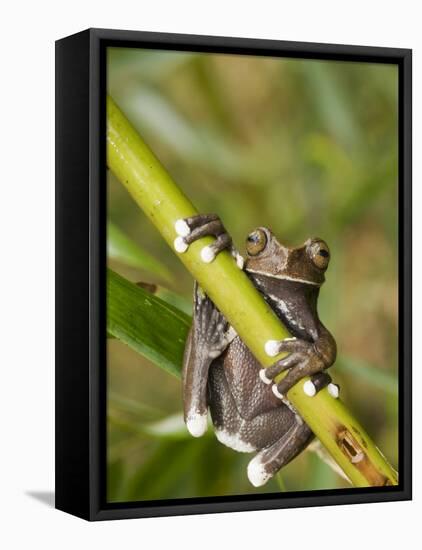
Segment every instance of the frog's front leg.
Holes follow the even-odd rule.
[[[287,374],[279,383],[272,386],[273,393],[282,400],[291,387],[308,375],[312,378],[303,384],[303,390],[308,396],[312,397],[324,387],[328,386],[328,390],[333,397],[338,397],[339,389],[337,385],[333,384],[329,375],[324,371],[334,363],[336,355],[336,345],[332,335],[321,325],[319,338],[313,342],[294,338],[290,338],[280,341],[268,341],[265,346],[266,354],[273,356],[286,351],[288,355],[271,366],[260,371],[260,378],[267,384],[272,384],[273,380],[282,372],[288,370]]]
[[[190,433],[195,437],[199,437],[205,433],[207,426],[207,413],[208,409],[207,394],[208,373],[212,362],[223,353],[230,341],[233,332],[225,318],[195,281],[194,292],[194,299],[193,322],[186,344],[183,362],[182,380],[183,384],[184,419]]]
[[[178,235],[174,242],[174,247],[177,252],[184,253],[193,242],[203,237],[210,236],[215,237],[215,241],[201,250],[201,258],[204,263],[211,263],[220,252],[225,249],[229,249],[234,257],[239,268],[243,269],[244,262],[243,258],[234,247],[230,236],[224,227],[219,217],[215,214],[200,214],[175,221],[175,229]]]

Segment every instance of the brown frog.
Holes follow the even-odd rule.
[[[244,266],[242,257],[234,250],[231,239],[216,215],[200,215],[177,221],[175,227],[178,234],[174,247],[182,254],[194,240],[211,235],[217,239],[201,250],[203,262],[211,262],[221,250],[230,248],[237,261],[289,331],[293,337],[280,341],[267,341],[265,348],[268,355],[275,356],[282,352],[288,354],[266,369],[262,367],[213,303],[195,283],[193,322],[185,348],[183,374],[184,417],[189,431],[195,438],[203,435],[207,427],[207,412],[209,408],[217,440],[239,452],[258,452],[248,465],[248,477],[253,486],[261,486],[285,465],[306,448],[314,436],[310,428],[298,414],[286,397],[290,388],[306,376],[312,377],[303,386],[303,390],[310,398],[325,386],[333,397],[338,397],[338,389],[325,370],[334,363],[336,356],[336,342],[319,319],[317,311],[318,296],[330,258],[329,247],[319,238],[309,239],[299,248],[289,248],[279,243],[269,229],[262,227],[255,229],[246,239],[247,258]],[[288,372],[278,384],[273,381],[283,371]]]

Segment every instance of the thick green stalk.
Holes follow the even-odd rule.
[[[107,165],[126,188],[137,203],[157,228],[174,252],[174,241],[176,237],[175,222],[180,219],[197,214],[197,210],[178,187],[111,98],[107,100]],[[192,244],[185,253],[177,255],[212,300],[223,313],[255,356],[263,366],[268,366],[276,360],[265,353],[264,346],[268,340],[281,340],[290,335],[244,273],[237,266],[229,252],[223,252],[210,264],[203,263],[199,253],[205,245],[214,241],[209,236]],[[311,398],[304,393],[302,380],[288,392],[288,398],[353,484],[360,487],[397,484],[397,475],[362,427],[347,409],[341,400],[331,397],[326,388]]]

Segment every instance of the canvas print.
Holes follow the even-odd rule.
[[[108,503],[263,495],[397,485],[398,478],[398,66],[393,64],[107,47],[107,424],[106,491]]]

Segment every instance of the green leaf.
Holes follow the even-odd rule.
[[[181,311],[108,269],[107,274],[107,331],[115,337],[174,376],[180,377],[181,368],[185,343],[191,321],[190,317]]]
[[[154,295],[162,300],[167,303],[173,306],[180,311],[190,316],[192,312],[192,304],[187,299],[180,295],[164,287],[158,285],[147,283],[139,282],[135,285],[140,287],[144,290]],[[111,339],[115,337],[111,334],[107,332],[107,338]]]
[[[108,257],[123,263],[129,266],[144,270],[160,277],[168,282],[172,280],[171,274],[167,267],[141,248],[112,222],[108,222],[107,229],[107,249]]]
[[[140,281],[135,284],[171,305],[180,310],[190,316],[192,312],[192,303],[182,296],[162,286],[157,285]]]

